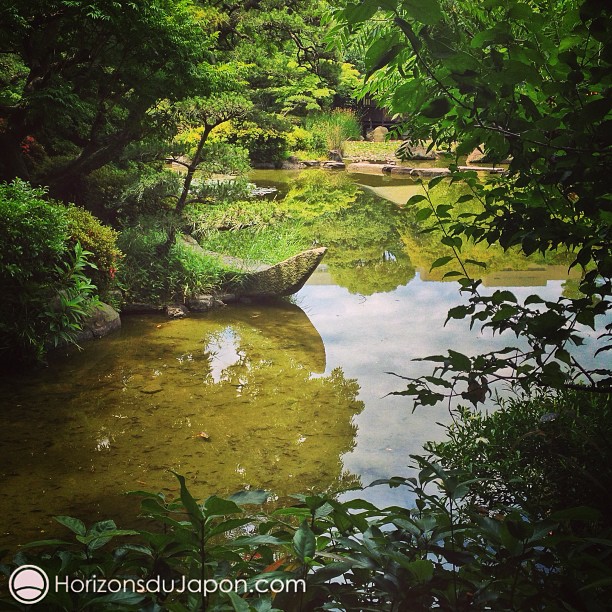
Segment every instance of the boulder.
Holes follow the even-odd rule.
[[[121,322],[119,314],[111,305],[101,303],[94,308],[83,324],[83,328],[79,335],[77,341],[81,341],[94,338],[100,338],[121,327]]]
[[[121,314],[158,314],[164,312],[164,306],[155,304],[135,302],[136,303],[130,303],[124,304],[121,308]]]
[[[378,126],[366,134],[366,140],[373,142],[385,142],[387,134],[389,130],[383,126]]]
[[[224,302],[211,295],[200,294],[186,298],[186,305],[191,311],[198,312],[205,312],[215,307],[225,305]]]
[[[165,309],[166,311],[166,315],[171,319],[176,319],[185,317],[187,314],[187,310],[184,306],[179,304],[180,305],[167,305]]]
[[[338,170],[347,168],[346,167],[346,166],[343,162],[335,161],[326,161],[321,164],[321,167],[328,169],[338,169]]]

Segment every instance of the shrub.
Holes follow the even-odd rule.
[[[32,187],[17,178],[11,184],[0,184],[0,271],[5,282],[18,286],[26,282],[40,282],[47,279],[66,250],[66,244],[69,234],[65,209],[45,200],[47,190]]]
[[[73,341],[95,293],[95,288],[83,272],[89,264],[87,257],[92,254],[83,249],[77,240],[71,248],[69,244],[70,223],[66,206],[45,200],[46,192],[43,188],[34,188],[22,181],[16,179],[13,183],[0,185],[0,282],[3,289],[0,304],[0,361],[8,363],[42,360],[47,347]]]
[[[248,150],[250,162],[278,162],[285,157],[287,150],[287,136],[281,125],[258,124],[253,122],[243,122],[239,124],[228,122],[224,127],[211,135],[213,141],[226,142],[237,145]]]
[[[170,208],[170,196],[178,194],[181,179],[180,175],[172,171],[154,167],[150,165],[132,162],[123,167],[113,164],[109,164],[91,173],[84,178],[85,189],[84,202],[85,208],[91,211],[104,221],[113,224],[125,223],[143,214],[151,214],[157,211]]]
[[[503,403],[500,409],[490,414],[484,414],[476,409],[461,407],[456,410],[454,421],[448,428],[448,440],[438,443],[429,443],[425,448],[433,454],[431,458],[448,469],[472,471],[475,481],[470,488],[469,498],[474,502],[488,506],[518,503],[525,505],[535,515],[544,516],[553,511],[576,505],[593,506],[600,509],[612,526],[612,469],[608,460],[612,454],[612,397],[607,395],[589,394],[582,391],[565,391],[554,395],[540,395],[528,400],[511,399]]]
[[[309,151],[318,149],[319,147],[318,142],[315,147],[314,136],[311,132],[300,126],[295,126],[292,131],[288,133],[286,137],[289,150],[293,151],[300,150]]]
[[[224,500],[214,495],[200,502],[191,495],[182,476],[177,475],[180,485],[180,501],[168,499],[164,494],[141,492],[143,514],[154,521],[148,530],[122,530],[110,519],[87,527],[80,519],[64,516],[55,519],[72,533],[67,539],[28,544],[9,564],[0,567],[7,576],[18,565],[35,564],[46,572],[53,583],[56,576],[63,580],[114,579],[164,580],[167,593],[127,588],[117,593],[83,591],[69,595],[50,591],[45,600],[45,610],[99,609],[128,610],[382,610],[605,610],[610,596],[610,530],[600,532],[595,539],[580,532],[591,524],[596,513],[586,508],[569,509],[544,519],[536,519],[521,507],[499,509],[494,518],[459,508],[468,483],[464,475],[447,471],[421,458],[418,479],[395,478],[374,484],[406,487],[416,498],[416,508],[391,507],[380,509],[362,498],[342,503],[326,495],[296,495],[297,503],[266,512],[260,507],[269,497],[264,490],[241,491]],[[195,577],[203,581],[197,593],[179,587]],[[236,584],[237,591],[214,586]],[[426,491],[438,483],[438,491]]]
[[[98,289],[99,294],[103,296],[110,289],[115,285],[115,276],[122,254],[116,244],[118,233],[110,227],[104,225],[95,217],[83,208],[69,205],[66,210],[71,245],[78,243],[87,251],[91,252],[90,263],[85,272],[91,279]]]

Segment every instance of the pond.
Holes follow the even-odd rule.
[[[176,496],[179,488],[169,469],[184,475],[196,496],[230,493],[246,487],[269,489],[280,500],[295,492],[332,492],[369,484],[374,479],[409,473],[410,454],[419,452],[425,440],[440,439],[449,416],[445,407],[412,411],[410,401],[387,393],[401,388],[401,381],[388,372],[416,376],[428,372],[429,365],[411,360],[451,348],[466,353],[489,350],[506,340],[471,332],[463,321],[444,324],[447,310],[459,301],[456,283],[444,282],[428,268],[441,249],[433,238],[422,239],[407,213],[398,206],[419,188],[412,181],[355,175],[349,180],[320,173],[301,178],[292,172],[254,172],[255,184],[275,187],[290,200],[293,189],[315,189],[341,202],[318,224],[316,206],[309,226],[314,242],[330,246],[323,264],[291,302],[238,304],[172,322],[160,316],[125,316],[120,332],[84,346],[84,351],[66,350],[54,355],[48,368],[0,380],[2,441],[0,509],[3,518],[0,545],[9,546],[60,532],[50,517],[60,514],[78,516],[87,522],[113,517],[120,526],[133,524],[138,501],[122,493],[133,490],[161,491]],[[574,289],[565,274],[567,267],[489,253],[492,264],[484,285],[512,287],[518,298],[537,292],[549,300]],[[403,502],[402,493],[379,486],[359,494],[381,504]]]

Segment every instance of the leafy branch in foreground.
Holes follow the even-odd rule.
[[[602,526],[600,513],[588,507],[567,508],[540,519],[519,502],[507,507],[499,504],[484,509],[464,503],[475,481],[469,472],[447,468],[417,456],[418,478],[396,477],[371,484],[405,488],[415,499],[415,508],[396,507],[380,508],[363,499],[341,502],[324,495],[298,495],[296,504],[267,510],[260,506],[268,496],[265,491],[243,491],[225,499],[215,496],[196,502],[179,474],[179,500],[169,500],[162,494],[141,492],[143,514],[153,520],[148,529],[121,530],[111,521],[101,521],[88,528],[80,519],[59,516],[55,519],[72,532],[73,539],[34,542],[23,547],[9,564],[0,566],[0,572],[8,576],[15,567],[35,562],[54,581],[103,579],[128,586],[116,592],[86,590],[70,593],[49,591],[43,606],[49,612],[73,609],[182,611],[217,610],[255,611],[340,609],[345,610],[476,610],[557,609],[566,603],[572,609],[601,609],[609,594],[609,559],[612,552],[609,528]],[[181,588],[185,580],[207,585],[200,591]],[[18,607],[12,599],[0,596],[0,602],[10,608]]]
[[[536,385],[548,387],[579,386],[606,393],[612,389],[612,369],[607,358],[612,347],[612,325],[609,320],[612,291],[612,199],[609,186],[609,169],[612,156],[612,54],[612,8],[596,0],[484,3],[459,6],[442,0],[416,0],[408,2],[366,0],[358,5],[348,4],[333,11],[337,41],[368,33],[371,41],[364,57],[368,81],[362,90],[405,121],[398,129],[411,141],[426,140],[429,148],[452,149],[457,160],[478,147],[492,163],[508,162],[507,174],[481,179],[473,172],[458,172],[458,165],[451,166],[451,181],[463,181],[471,190],[457,201],[434,207],[427,195],[410,199],[408,207],[427,198],[429,206],[418,214],[417,220],[434,219],[442,234],[440,242],[452,251],[433,265],[442,266],[456,256],[463,270],[449,273],[460,277],[460,290],[470,296],[467,304],[451,309],[449,319],[467,319],[497,333],[511,331],[522,340],[520,345],[478,357],[458,357],[456,353],[433,357],[438,366],[433,377],[409,381],[405,394],[416,396],[416,404],[430,404],[449,396],[460,395],[476,403],[485,398],[495,380],[512,381],[527,389]],[[465,240],[487,245],[500,244],[503,248],[518,247],[526,254],[566,251],[571,258],[570,266],[581,269],[580,297],[562,298],[555,302],[531,295],[521,304],[509,290],[484,295],[479,282],[469,276],[459,254]],[[579,363],[575,349],[593,330],[599,333],[594,350],[595,367]],[[459,213],[462,202],[472,204],[474,209]],[[432,189],[440,179],[433,179],[427,188]],[[549,14],[558,16],[552,24]]]

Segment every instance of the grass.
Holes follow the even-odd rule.
[[[361,157],[371,159],[384,159],[388,158],[397,159],[395,153],[402,141],[393,141],[380,142],[358,141],[347,141],[345,144],[345,157]]]
[[[301,223],[294,221],[285,221],[271,226],[256,228],[248,228],[237,231],[217,231],[209,232],[201,241],[203,248],[244,259],[250,262],[261,262],[267,264],[275,264],[288,258],[309,247],[310,245],[300,232]]]

